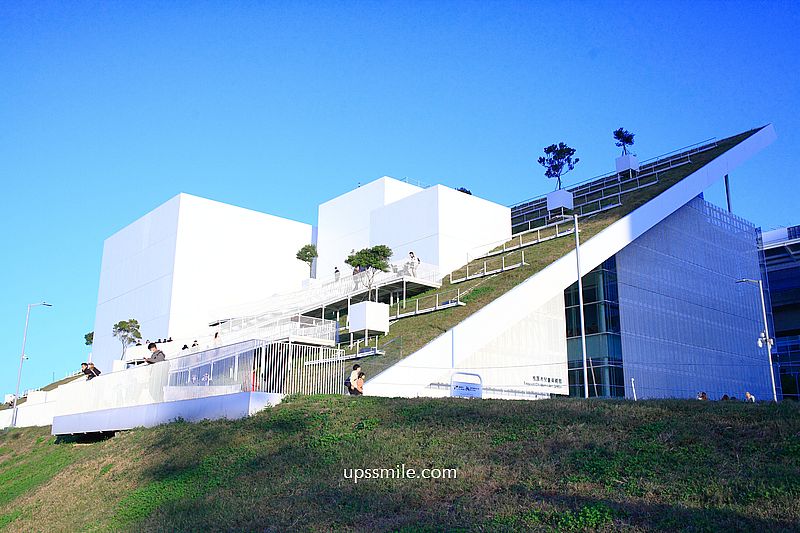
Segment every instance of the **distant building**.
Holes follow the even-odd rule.
[[[775,347],[773,351],[774,360],[779,372],[780,384],[784,399],[800,400],[800,226],[792,226],[764,232],[762,236],[762,246],[771,307],[773,328],[771,333],[775,338]]]

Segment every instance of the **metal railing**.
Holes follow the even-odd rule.
[[[466,254],[468,263],[475,260],[492,257],[564,236],[570,235],[574,233],[574,223],[570,218],[560,221],[535,228],[519,233],[510,240],[493,241],[475,249],[484,249],[488,246],[492,246],[491,250],[485,253],[472,255],[471,253]]]
[[[397,320],[408,317],[432,312],[458,306],[465,305],[461,300],[462,292],[460,288],[456,288],[427,295],[422,295],[405,301],[399,301],[390,305],[389,314],[391,320]]]
[[[637,190],[657,183],[662,173],[690,163],[693,155],[718,147],[717,141],[712,138],[656,157],[642,162],[638,172],[630,171],[626,180],[625,173],[612,172],[593,177],[571,185],[567,190],[573,193],[575,200],[574,212],[582,216],[598,213],[622,205],[622,197]],[[535,229],[535,224],[547,219],[546,197],[537,197],[512,206],[512,219],[522,216],[527,217],[533,212],[539,213],[529,219],[514,224],[512,221],[512,230],[515,234],[520,232]]]
[[[225,327],[220,327],[220,332],[225,343],[229,343],[249,339],[271,340],[288,339],[294,337],[320,341],[335,341],[337,326],[336,321],[302,315],[292,315],[292,316],[271,320],[242,319]]]
[[[640,162],[640,173],[646,172],[649,168],[654,167],[661,163],[686,155],[691,156],[717,147],[718,143],[715,137],[714,137],[668,152],[664,153]],[[616,170],[591,177],[578,182],[573,183],[566,187],[569,190],[573,190],[583,185],[608,178],[613,178],[618,174]],[[511,205],[512,210],[516,208],[523,208],[544,198],[536,196]]]
[[[525,258],[525,250],[513,251],[506,255],[499,257],[490,257],[481,262],[472,265],[472,272],[470,272],[470,263],[465,266],[450,273],[449,279],[451,284],[457,284],[469,280],[492,275],[522,267],[526,265]],[[457,277],[463,270],[463,277]]]
[[[391,264],[389,272],[376,272],[370,280],[371,273],[366,272],[329,278],[307,289],[273,297],[257,304],[261,309],[260,313],[220,320],[217,327],[221,334],[225,335],[237,331],[266,327],[290,315],[297,315],[323,306],[329,303],[364,294],[368,288],[379,291],[381,286],[410,278],[430,284],[440,284],[438,267],[432,264],[407,262],[399,264]]]

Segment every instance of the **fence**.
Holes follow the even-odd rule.
[[[342,363],[334,360],[344,352],[338,349],[284,342],[269,342],[258,340],[250,340],[175,358],[151,365],[142,365],[122,371],[105,373],[91,380],[76,380],[45,393],[38,403],[57,402],[59,413],[76,413],[214,396],[239,392],[255,391],[291,394],[343,393]],[[313,360],[319,365],[305,365]]]
[[[661,174],[683,165],[690,164],[693,155],[715,148],[718,144],[712,139],[701,142],[646,161],[641,164],[638,172],[630,171],[623,173],[614,172],[594,177],[575,184],[567,190],[573,193],[574,205],[573,213],[586,216],[617,207],[622,204],[623,196],[645,187],[658,183]],[[512,233],[516,234],[533,230],[542,226],[547,221],[549,213],[546,208],[546,198],[542,197],[525,201],[512,207]]]
[[[408,262],[399,264],[391,264],[389,272],[378,272],[370,279],[371,273],[363,272],[353,275],[344,273],[337,277],[329,278],[307,289],[277,296],[249,306],[251,309],[258,308],[259,312],[255,314],[220,320],[218,327],[222,335],[253,328],[266,328],[289,315],[297,315],[323,306],[329,303],[346,299],[353,296],[363,294],[370,285],[373,290],[384,285],[410,278],[434,285],[439,285],[439,271],[435,265],[424,263],[415,264]]]
[[[226,343],[255,338],[262,340],[288,339],[294,337],[311,339],[332,342],[336,341],[336,333],[337,325],[335,321],[301,315],[293,315],[293,316],[261,322],[256,319],[239,319],[233,324],[228,324],[220,329]]]
[[[431,294],[423,295],[409,299],[404,302],[400,301],[391,304],[389,309],[390,319],[397,319],[436,311],[465,304],[461,300],[462,293],[460,288],[450,290],[442,291]]]
[[[521,267],[527,264],[525,261],[525,250],[512,251],[502,256],[489,257],[481,261],[473,261],[472,263],[454,271],[450,275],[450,284],[457,284],[469,280],[496,274]]]

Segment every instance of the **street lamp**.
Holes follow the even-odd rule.
[[[773,395],[773,400],[777,402],[776,386],[774,372],[771,349],[774,341],[770,336],[769,333],[763,286],[762,280],[744,279],[740,279],[735,282],[738,283],[752,283],[758,285],[760,294],[762,311],[762,315],[764,322],[764,331],[759,335],[758,344],[759,348],[766,344],[768,353],[770,371]]]
[[[588,373],[587,354],[585,330],[584,305],[583,297],[582,276],[580,258],[580,247],[578,221],[578,215],[574,213],[574,228],[576,248],[577,278],[579,302],[579,309],[582,353],[583,363],[584,394],[587,399],[589,398]]]
[[[18,412],[17,407],[17,403],[19,394],[21,378],[21,374],[23,363],[26,357],[25,354],[25,349],[27,336],[27,332],[31,307],[40,306],[52,307],[52,304],[41,302],[40,303],[28,304],[23,339],[22,350],[19,367],[17,384],[13,402],[13,407],[11,427],[16,427],[17,415]]]

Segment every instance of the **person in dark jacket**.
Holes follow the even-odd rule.
[[[88,364],[88,369],[90,373],[87,376],[87,380],[94,379],[92,378],[97,377],[102,373],[99,369],[95,367],[94,363],[90,362]]]
[[[86,379],[89,380],[96,376],[89,370],[88,365],[88,364],[84,362],[85,363],[81,363],[81,371],[85,376],[86,374]]]
[[[144,361],[148,364],[153,364],[159,362],[165,361],[165,354],[159,349],[157,347],[156,343],[149,343],[148,348],[153,355],[149,358],[145,358]]]

